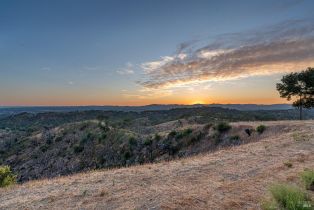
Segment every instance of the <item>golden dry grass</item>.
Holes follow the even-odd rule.
[[[235,124],[255,127],[260,124],[265,124],[269,129],[259,141],[244,145],[221,150],[214,153],[210,153],[173,161],[118,169],[95,171],[47,180],[34,181],[0,190],[0,209],[7,209],[216,209],[260,209],[259,201],[265,194],[269,185],[275,182],[299,183],[298,174],[306,168],[314,169],[314,121],[282,121],[280,122],[244,122]],[[294,139],[296,134],[302,133],[308,137],[303,141]],[[292,163],[291,169],[283,164],[288,161]]]

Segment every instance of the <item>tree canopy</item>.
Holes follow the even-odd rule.
[[[314,68],[307,68],[307,69],[300,72],[294,72],[286,75],[281,79],[281,83],[277,83],[277,90],[279,91],[280,97],[285,98],[290,101],[290,100],[294,99],[293,105],[294,107],[298,107],[300,110],[300,119],[302,119],[302,108],[310,108],[314,107]]]

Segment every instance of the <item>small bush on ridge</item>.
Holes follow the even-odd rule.
[[[5,187],[16,183],[16,175],[14,175],[9,166],[0,166],[0,187]]]
[[[226,132],[231,129],[231,125],[225,122],[221,122],[217,124],[214,128],[216,130],[221,133]]]
[[[168,134],[168,138],[172,138],[176,136],[177,134],[178,133],[174,130],[172,131]]]
[[[266,130],[266,126],[264,125],[259,125],[256,129],[256,131],[260,134],[261,134]]]

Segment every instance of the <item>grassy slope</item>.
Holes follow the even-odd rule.
[[[79,174],[67,177],[62,177],[50,180],[42,180],[30,182],[10,188],[0,190],[0,209],[95,209],[234,209],[258,209],[260,199],[265,193],[270,184],[276,182],[290,182],[299,184],[298,174],[306,168],[314,168],[314,121],[297,122],[293,121],[287,122],[264,122],[267,126],[279,124],[285,126],[287,131],[283,134],[274,132],[258,142],[222,150],[217,152],[174,161],[110,170],[97,171]],[[305,134],[308,141],[297,141],[293,140],[301,133]],[[287,160],[293,164],[293,168],[287,168],[284,164]],[[259,125],[261,122],[241,123]]]

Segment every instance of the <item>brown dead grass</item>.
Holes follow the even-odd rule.
[[[87,172],[66,177],[61,177],[49,180],[38,180],[0,190],[0,209],[170,209],[260,209],[259,202],[270,184],[276,182],[288,182],[298,183],[298,174],[306,168],[314,168],[314,140],[312,136],[306,141],[296,141],[293,136],[296,132],[310,135],[314,134],[314,121],[284,121],[280,122],[261,122],[239,123],[235,124],[255,127],[260,124],[264,124],[270,129],[261,140],[253,143],[221,150],[216,152],[173,161],[118,169]],[[287,161],[292,162],[292,167],[288,168],[283,165]]]

